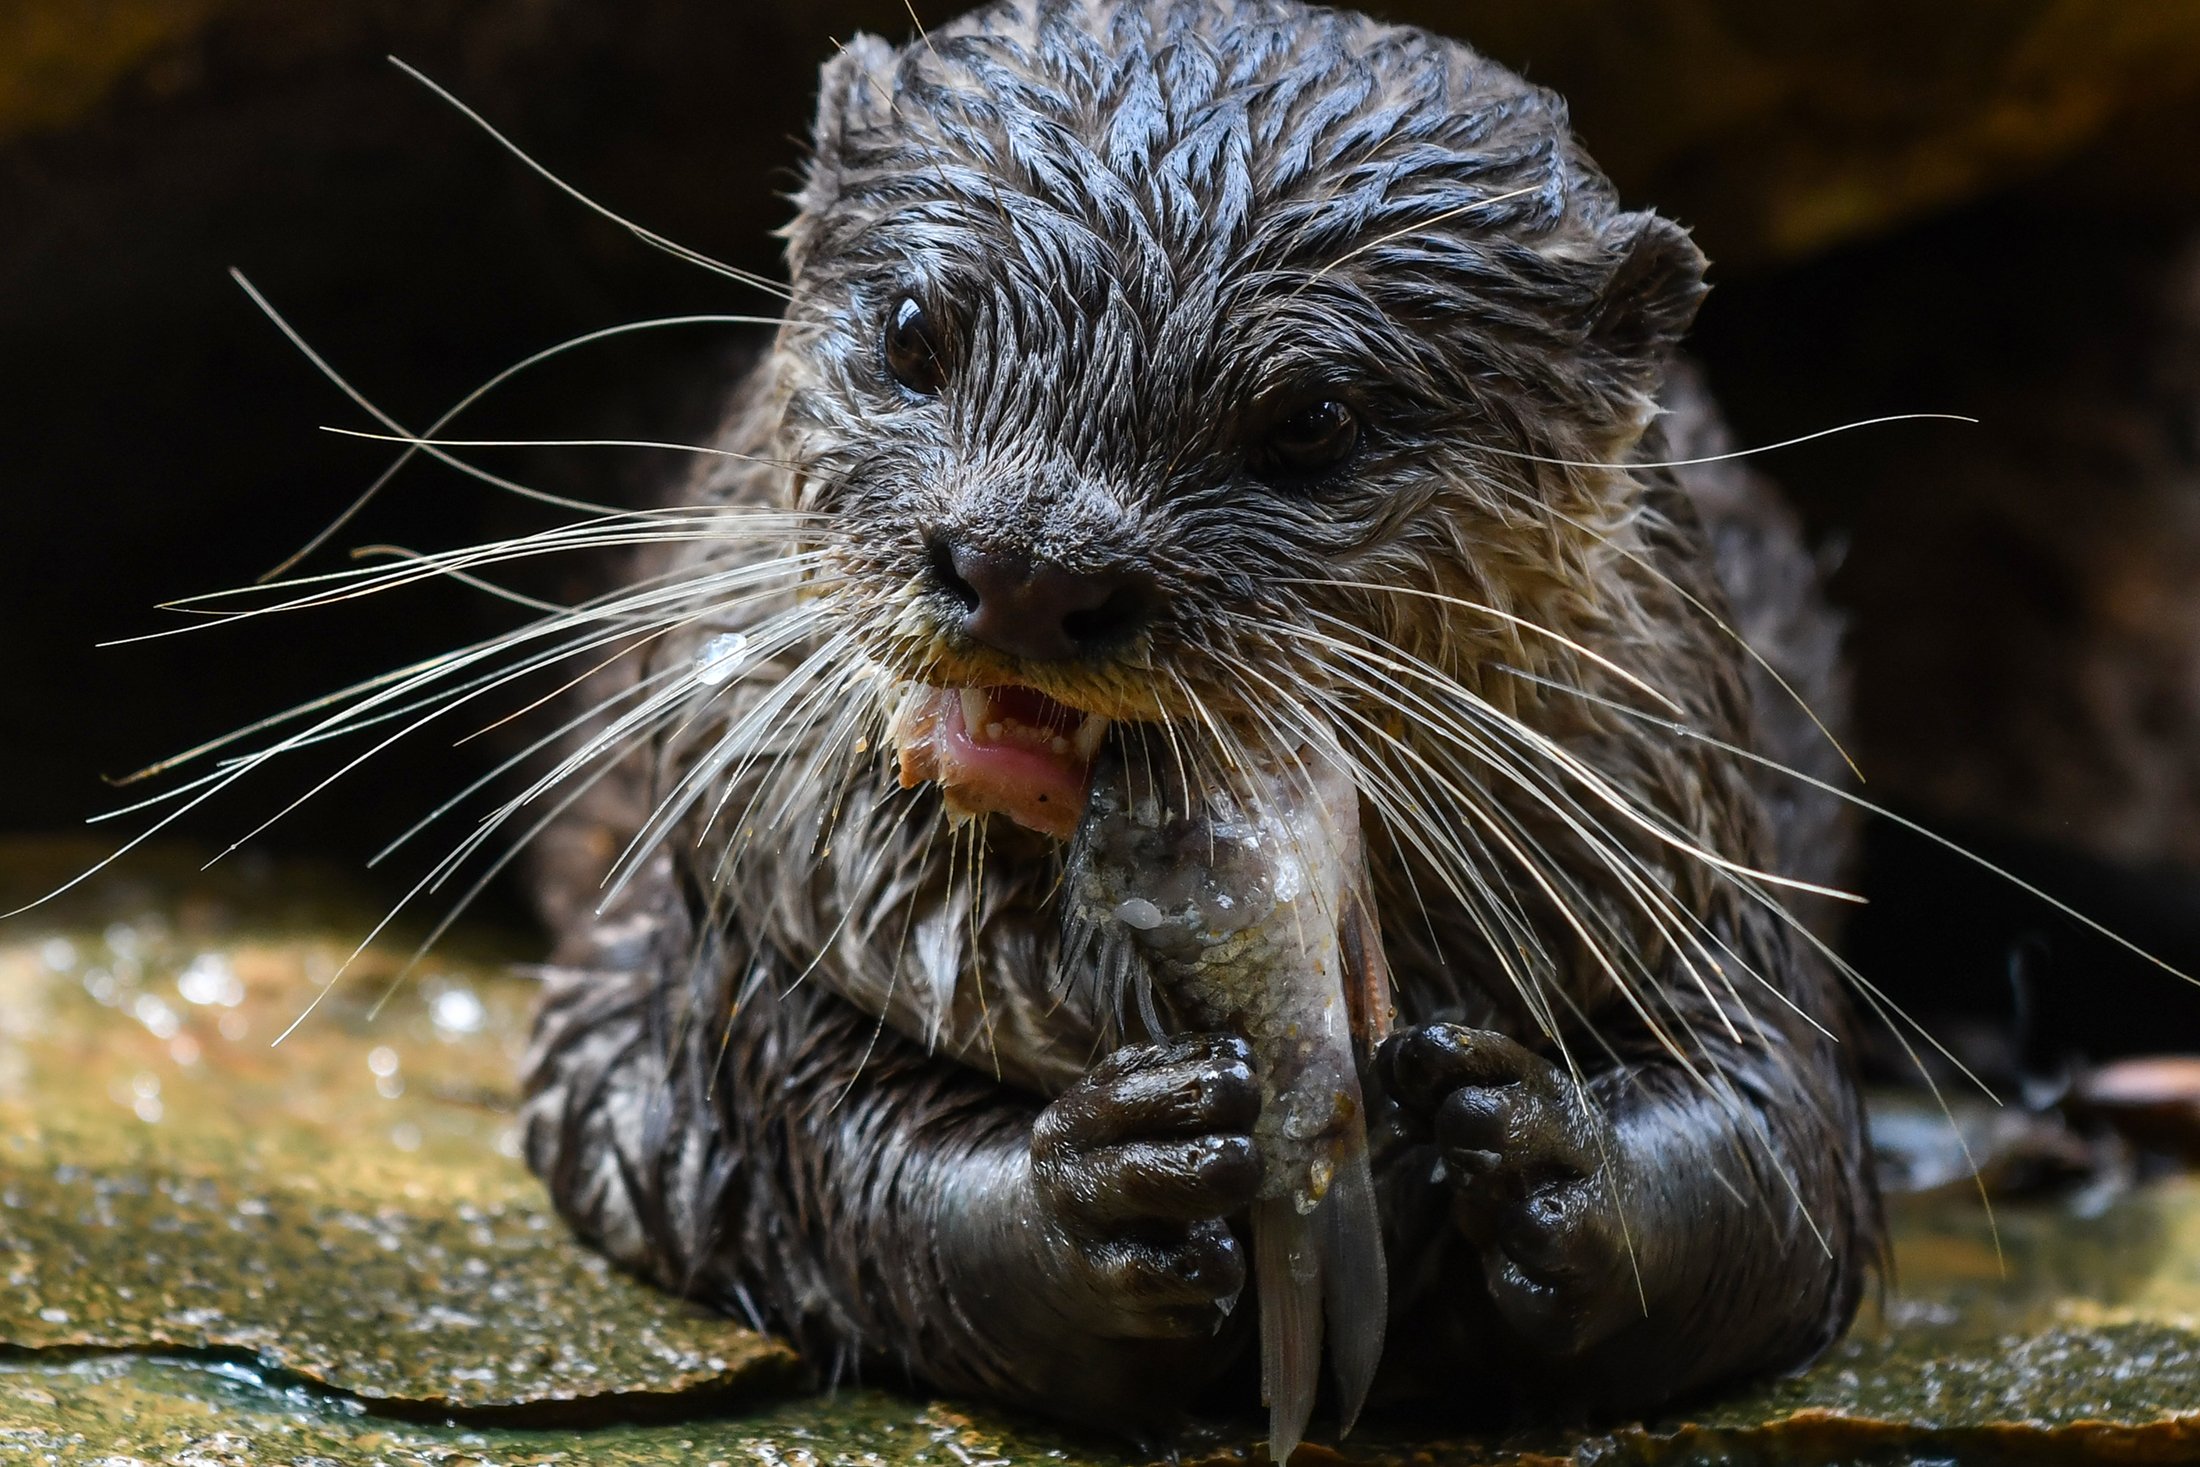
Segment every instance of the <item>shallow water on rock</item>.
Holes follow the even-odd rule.
[[[201,874],[188,859],[158,856],[0,928],[0,1459],[77,1462],[940,1464],[1132,1462],[1110,1444],[967,1406],[867,1390],[807,1394],[790,1351],[621,1277],[564,1235],[518,1157],[512,1081],[533,986],[492,936],[462,934],[397,983],[411,946],[392,937],[330,982],[379,913],[329,877],[248,865]],[[2105,1201],[1983,1208],[1960,1186],[1895,1201],[1895,1282],[1848,1340],[1811,1372],[1624,1431],[1479,1440],[1402,1421],[1372,1422],[1347,1443],[1341,1460],[1629,1463],[2200,1461],[2200,1186],[2179,1180]],[[0,846],[0,899],[42,888],[84,861],[77,846]],[[1187,1461],[1253,1460],[1262,1427],[1251,1418],[1207,1426],[1183,1447]],[[270,1044],[326,988],[316,1009],[279,1045]]]

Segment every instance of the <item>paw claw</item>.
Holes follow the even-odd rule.
[[[1462,1087],[1503,1088],[1549,1071],[1549,1063],[1506,1036],[1438,1022],[1392,1036],[1379,1051],[1376,1068],[1388,1095],[1410,1111],[1425,1114],[1435,1109]]]
[[[1212,1334],[1221,1327],[1245,1285],[1245,1263],[1240,1245],[1223,1219],[1245,1208],[1259,1188],[1259,1156],[1250,1132],[1260,1107],[1246,1044],[1235,1036],[1191,1036],[1152,1046],[1127,1047],[1109,1056],[1041,1113],[1032,1135],[1031,1178],[1064,1272],[1099,1332],[1122,1337],[1167,1338]]]
[[[1451,1184],[1453,1217],[1461,1235],[1483,1252],[1486,1281],[1503,1314],[1531,1337],[1582,1343],[1577,1337],[1615,1315],[1629,1269],[1601,1169],[1614,1142],[1602,1112],[1560,1069],[1505,1036],[1438,1023],[1394,1037],[1381,1050],[1377,1071],[1390,1098],[1403,1109],[1407,1125],[1431,1143]]]

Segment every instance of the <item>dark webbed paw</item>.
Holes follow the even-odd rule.
[[[1461,1232],[1480,1248],[1492,1300],[1515,1328],[1553,1355],[1571,1355],[1603,1338],[1642,1308],[1630,1252],[1630,1240],[1621,1218],[1623,1178],[1615,1130],[1565,1072],[1502,1034],[1437,1023],[1393,1036],[1378,1053],[1377,1072],[1386,1092],[1402,1109],[1410,1132],[1434,1145],[1453,1188],[1453,1208]]]
[[[1223,1219],[1247,1206],[1259,1186],[1259,1161],[1250,1132],[1261,1103],[1246,1045],[1232,1036],[1193,1036],[1154,1046],[1118,1049],[1054,1101],[1039,1117],[1033,1131],[1030,1174],[1072,1291],[1084,1301],[1099,1332],[1130,1337],[1187,1337],[1214,1333],[1235,1304],[1247,1277],[1242,1249]]]

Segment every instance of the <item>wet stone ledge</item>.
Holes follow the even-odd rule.
[[[791,1381],[793,1358],[784,1348],[634,1284],[567,1239],[520,1162],[511,1084],[532,986],[502,963],[439,953],[403,984],[392,984],[407,950],[373,948],[333,986],[366,911],[262,909],[249,873],[184,895],[158,880],[109,883],[46,919],[0,933],[0,1334],[19,1363],[130,1352],[235,1362],[393,1414],[487,1420],[517,1412],[541,1419],[749,1393]]]
[[[55,1462],[587,1463],[920,1464],[1130,1463],[1118,1446],[972,1407],[871,1390],[808,1394],[785,1348],[629,1281],[568,1240],[518,1159],[511,1083],[532,986],[494,942],[474,934],[442,947],[400,985],[405,943],[373,944],[337,985],[328,981],[378,914],[337,885],[304,873],[154,859],[0,929],[0,1458]],[[1999,1205],[1992,1221],[1958,1185],[1896,1203],[1896,1279],[1852,1337],[1814,1370],[1660,1421],[1600,1432],[1474,1439],[1443,1423],[1375,1421],[1339,1449],[1310,1445],[1300,1462],[1648,1463],[2179,1462],[2200,1459],[2200,1186],[2174,1181],[2088,1204]],[[1185,1462],[1257,1462],[1258,1423],[1210,1423],[1181,1445]],[[80,851],[39,846],[0,851],[0,895],[24,892],[83,858]],[[279,1046],[270,1044],[320,992],[320,1003]]]

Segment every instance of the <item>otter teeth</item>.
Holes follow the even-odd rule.
[[[974,740],[986,735],[992,700],[986,690],[976,687],[965,687],[960,690],[960,703],[965,729]]]
[[[988,688],[966,687],[956,690],[964,729],[973,742],[985,744],[1011,744],[1050,753],[1061,759],[1073,756],[1088,765],[1095,757],[1111,721],[1097,714],[1086,714],[1074,729],[1058,732],[1044,724],[1032,725],[1008,712]]]

